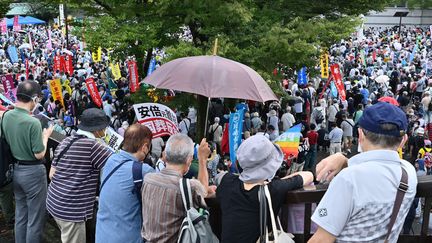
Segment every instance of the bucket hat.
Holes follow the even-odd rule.
[[[283,153],[279,146],[270,142],[270,140],[263,135],[257,134],[245,140],[240,146],[237,151],[237,158],[240,165],[243,170],[239,177],[241,181],[248,183],[256,183],[265,180],[269,180],[273,178],[280,167],[283,161]]]
[[[85,131],[92,132],[104,129],[104,128],[108,127],[110,120],[108,116],[101,110],[96,108],[90,108],[85,110],[84,110],[80,118],[80,123],[77,127],[82,130]]]

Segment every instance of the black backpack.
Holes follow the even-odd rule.
[[[9,145],[6,140],[3,129],[3,123],[7,110],[3,115],[3,117],[0,125],[1,129],[0,144],[0,188],[12,182],[13,176],[13,166],[16,161],[16,160],[13,156]]]

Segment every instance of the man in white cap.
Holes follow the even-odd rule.
[[[296,121],[293,114],[291,112],[291,107],[289,106],[287,106],[286,111],[287,112],[282,115],[281,119],[283,126],[283,130],[284,132],[288,130],[289,128],[293,126],[293,125]]]

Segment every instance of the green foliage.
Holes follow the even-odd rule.
[[[3,18],[5,15],[10,9],[10,4],[14,1],[10,0],[1,0],[0,3],[0,18]]]
[[[408,0],[407,3],[409,8],[423,8],[421,9],[431,8],[432,6],[432,0]]]

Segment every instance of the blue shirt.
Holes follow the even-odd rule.
[[[132,172],[132,166],[134,161],[139,162],[133,155],[122,150],[118,153],[111,156],[106,163],[102,171],[101,182],[103,182],[108,174],[121,162],[127,160],[118,170],[113,173],[100,192],[99,205],[99,209],[97,214],[96,235],[96,242],[101,243],[119,243],[117,242],[139,243],[143,242],[141,235],[142,220],[141,205],[137,197],[133,192],[134,186]],[[143,164],[142,168],[143,178],[147,173],[155,171],[149,165]]]

